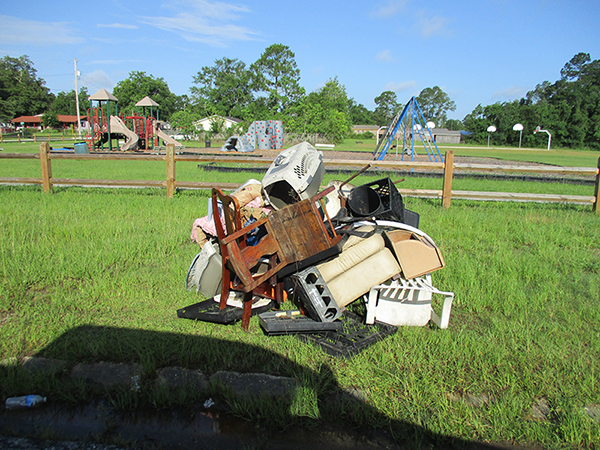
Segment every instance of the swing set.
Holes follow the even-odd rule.
[[[396,154],[398,154],[398,148],[401,140],[402,144],[402,152],[401,157],[403,161],[405,156],[410,156],[412,162],[417,154],[415,148],[415,141],[417,142],[417,146],[421,143],[431,162],[444,162],[433,136],[429,125],[425,120],[423,114],[416,98],[412,97],[401,112],[394,117],[387,128],[384,137],[378,143],[373,153],[374,160],[382,161],[389,150],[393,145],[393,141],[396,140]]]

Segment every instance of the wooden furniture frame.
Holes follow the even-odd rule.
[[[283,296],[282,286],[277,280],[277,272],[290,264],[304,260],[336,245],[340,238],[335,231],[325,210],[325,218],[330,224],[329,232],[316,205],[333,187],[309,199],[304,200],[273,212],[266,217],[242,228],[239,202],[236,198],[222,193],[219,189],[212,188],[212,201],[213,215],[223,262],[223,279],[220,308],[224,310],[230,289],[245,292],[242,320],[242,328],[247,330],[251,314],[251,302],[253,293],[269,296],[281,303]],[[266,233],[256,246],[247,246],[247,234],[261,226],[264,226]],[[255,270],[260,262],[268,261],[268,269],[262,273]],[[225,222],[225,230],[221,222],[221,211]],[[221,201],[222,209],[218,208]]]

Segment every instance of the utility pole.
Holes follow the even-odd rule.
[[[81,139],[81,123],[80,112],[78,96],[78,82],[79,72],[77,69],[77,64],[78,60],[74,59],[75,82],[75,90],[76,104],[77,122],[78,138]]]

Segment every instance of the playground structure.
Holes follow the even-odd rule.
[[[379,161],[383,160],[386,154],[392,145],[393,141],[396,140],[396,153],[402,141],[401,152],[402,150],[401,159],[404,160],[405,155],[409,155],[413,162],[416,155],[415,141],[422,143],[424,149],[429,158],[430,162],[444,162],[429,126],[425,120],[416,98],[412,97],[401,112],[394,117],[387,128],[384,137],[378,143],[373,153],[374,159]]]
[[[182,144],[169,136],[159,128],[159,105],[148,96],[136,103],[136,113],[129,115],[118,114],[118,99],[103,88],[89,97],[92,106],[88,109],[91,125],[90,132],[85,139],[90,149],[104,151],[105,147],[109,151],[155,150],[161,147],[161,142],[165,144],[173,144],[177,148],[183,148]],[[120,146],[119,140],[125,140]]]

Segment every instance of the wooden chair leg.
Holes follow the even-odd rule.
[[[283,288],[283,282],[280,282],[276,284],[275,289],[275,299],[278,307],[282,305],[284,301],[283,294],[284,289]]]
[[[247,332],[249,328],[249,324],[251,316],[252,305],[253,291],[244,294],[243,304],[242,325],[242,329]]]
[[[230,272],[227,268],[223,267],[222,286],[221,293],[221,297],[219,306],[221,310],[225,309],[227,301],[229,295],[230,281]]]

